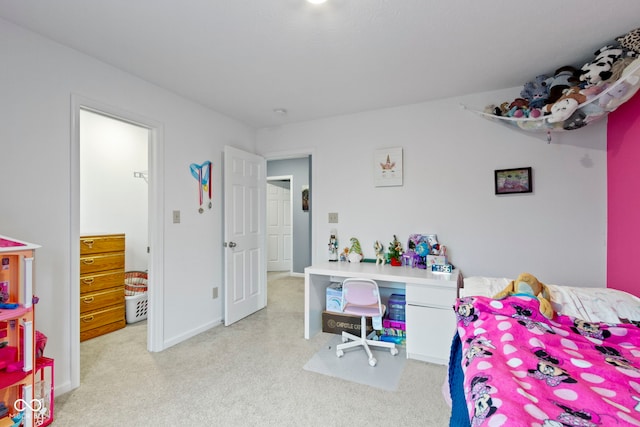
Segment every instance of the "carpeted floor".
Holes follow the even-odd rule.
[[[446,375],[446,367],[410,360],[406,360],[396,391],[388,391],[305,370],[303,366],[333,335],[322,333],[308,341],[303,338],[304,279],[270,272],[268,290],[268,307],[229,327],[219,326],[159,353],[146,352],[146,322],[129,325],[125,329],[81,343],[81,387],[56,398],[54,426],[214,426],[367,426],[371,424],[409,426],[448,426],[449,408],[442,397],[441,388]]]

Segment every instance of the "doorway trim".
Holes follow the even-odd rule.
[[[293,222],[293,179],[294,179],[293,175],[282,175],[280,176],[267,176],[266,180],[268,185],[270,181],[288,181],[290,193],[289,198],[290,205],[288,215],[291,225],[291,231],[292,245],[294,238],[293,229],[294,231]],[[291,259],[289,265],[288,272],[292,274],[293,268],[293,247],[291,247],[292,253]],[[268,241],[266,243],[267,256],[268,258]],[[269,219],[267,213],[267,220]],[[267,272],[269,271],[267,266]],[[268,200],[268,195],[266,197]]]
[[[70,192],[71,196],[70,205],[70,270],[71,274],[70,301],[70,380],[72,389],[80,387],[80,270],[79,266],[80,250],[79,246],[80,232],[80,110],[85,110],[148,129],[149,133],[148,150],[149,176],[149,221],[148,228],[150,253],[149,260],[149,281],[154,284],[148,290],[147,351],[157,352],[164,349],[163,341],[164,297],[163,293],[164,283],[163,271],[164,245],[163,215],[164,197],[163,171],[164,157],[163,127],[161,123],[143,116],[72,93],[71,100]]]

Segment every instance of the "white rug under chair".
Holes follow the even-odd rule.
[[[406,360],[406,352],[404,347],[396,346],[400,353],[395,356],[391,355],[389,349],[371,347],[374,356],[377,360],[377,366],[371,367],[368,363],[368,357],[365,350],[361,347],[357,347],[345,350],[344,356],[337,358],[336,353],[336,346],[342,342],[341,335],[333,335],[323,347],[303,366],[305,370],[322,374],[390,391],[396,391]]]

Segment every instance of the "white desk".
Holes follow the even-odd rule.
[[[341,281],[346,278],[353,277],[374,279],[380,287],[405,289],[406,301],[406,349],[408,358],[448,365],[449,352],[456,325],[456,320],[453,308],[458,289],[462,284],[462,276],[457,268],[450,274],[433,273],[423,269],[366,263],[327,262],[305,268],[305,336],[307,340],[322,330],[322,312],[325,308],[326,296],[326,288],[332,281]]]

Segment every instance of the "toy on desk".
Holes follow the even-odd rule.
[[[384,248],[380,241],[375,241],[374,245],[374,249],[376,254],[376,265],[381,265],[379,264],[385,265],[386,261],[384,254]]]
[[[362,251],[360,243],[358,239],[354,237],[350,238],[351,244],[351,248],[349,249],[348,258],[349,262],[356,263],[361,262],[364,257]]]
[[[407,250],[403,253],[401,258],[402,262],[402,265],[406,266],[413,267],[414,260],[416,255],[415,250],[415,243],[410,239],[409,238],[407,245]]]
[[[430,248],[427,242],[421,241],[416,247],[416,253],[421,257],[425,257],[430,254]]]
[[[445,245],[440,245],[439,251],[439,255],[442,256],[447,256],[447,249]]]
[[[437,239],[437,238],[436,234],[431,234],[426,236],[427,243],[429,246],[429,254],[434,255],[440,255],[440,245]]]
[[[389,250],[388,254],[389,260],[392,266],[402,266],[402,256],[404,252],[402,245],[394,234],[393,240],[389,245]]]
[[[348,261],[349,249],[348,247],[345,247],[339,256],[339,261],[344,262]]]
[[[338,246],[337,233],[335,229],[331,230],[330,238],[328,246],[329,250],[329,261],[333,262],[338,261]]]
[[[409,267],[416,268],[425,268],[422,256],[417,252],[423,249],[418,248],[424,237],[420,234],[410,234],[407,244],[407,250],[402,255],[402,264]]]

